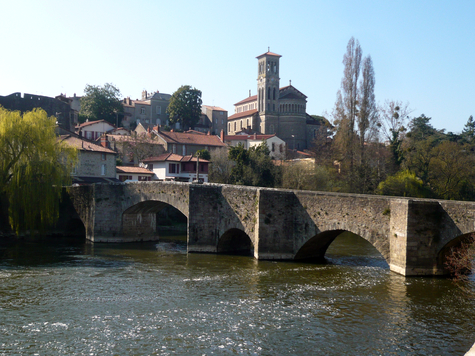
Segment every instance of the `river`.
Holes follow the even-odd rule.
[[[183,237],[169,237],[158,243],[116,244],[88,244],[84,240],[64,239],[38,239],[34,241],[0,241],[0,355],[307,355],[464,355],[475,341],[475,299],[445,278],[406,278],[391,272],[382,257],[369,243],[357,236],[338,236],[327,252],[325,263],[311,264],[288,262],[257,261],[250,257],[206,254],[187,254]]]

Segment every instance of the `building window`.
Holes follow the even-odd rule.
[[[275,144],[273,141],[272,146],[272,152],[275,152]]]
[[[101,175],[104,175],[102,176],[106,175],[106,164],[102,164],[101,167]]]
[[[176,165],[174,163],[170,163],[169,166],[169,173],[176,173]]]
[[[145,109],[143,106],[141,109],[141,114],[145,114]]]
[[[106,159],[106,155],[107,154],[103,153],[101,155],[101,160],[105,161]]]
[[[153,170],[153,164],[148,164],[147,168],[150,170]]]
[[[156,106],[156,112],[157,114],[161,114],[161,106]]]
[[[280,153],[284,152],[283,151],[283,144],[280,144],[279,147]]]
[[[273,100],[277,99],[276,98],[276,88],[274,88],[273,91]]]

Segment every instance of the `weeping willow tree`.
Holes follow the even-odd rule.
[[[22,114],[17,111],[8,111],[0,106],[0,201],[3,207],[8,206],[8,220],[11,227],[17,235],[22,231],[41,232],[56,222],[59,214],[59,203],[61,199],[62,186],[70,184],[70,173],[72,168],[77,162],[77,154],[76,150],[58,141],[55,134],[56,118],[47,116],[44,110],[38,109]]]

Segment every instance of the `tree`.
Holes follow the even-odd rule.
[[[133,163],[134,164],[138,164],[146,158],[157,156],[165,152],[163,145],[148,136],[147,133],[139,133],[133,132],[133,134],[129,136],[121,135],[115,137],[115,146],[120,155],[123,164]]]
[[[389,143],[389,149],[391,153],[395,170],[398,170],[403,160],[403,155],[402,144],[406,128],[405,126],[410,114],[413,110],[409,108],[409,103],[404,104],[399,101],[386,101],[384,105],[379,108],[381,120],[380,120],[382,129],[383,139]]]
[[[8,212],[9,224],[18,235],[22,231],[29,230],[31,234],[36,230],[43,231],[55,222],[59,214],[59,205],[63,185],[70,183],[70,174],[72,167],[76,165],[77,155],[76,150],[58,141],[55,134],[55,128],[56,118],[47,116],[45,110],[37,109],[23,114],[6,110],[0,107],[0,194],[1,204],[5,214],[5,206],[8,206]]]
[[[123,115],[123,106],[120,99],[121,95],[120,90],[110,83],[106,83],[103,87],[99,86],[95,86],[87,84],[84,90],[85,95],[80,100],[81,107],[79,115],[85,120],[86,119],[91,121],[100,120],[105,120],[114,125],[121,125],[119,120]]]
[[[474,141],[475,135],[475,123],[473,119],[473,118],[472,114],[467,121],[467,122],[464,127],[461,135],[464,140],[469,143],[475,143]]]
[[[376,191],[379,194],[391,196],[397,196],[426,198],[431,196],[430,190],[424,185],[423,181],[419,178],[413,173],[409,171],[405,170],[406,171],[401,171],[392,176],[388,176],[385,180],[380,183]]]
[[[231,178],[232,170],[235,164],[235,162],[229,159],[228,154],[227,148],[219,148],[212,151],[210,161],[211,159],[211,164],[209,170],[209,181],[214,183],[231,184]]]
[[[201,91],[188,85],[182,86],[176,91],[171,96],[167,110],[171,124],[179,123],[182,129],[194,128],[200,118],[202,101],[201,98]]]
[[[208,162],[211,158],[211,156],[208,150],[206,149],[202,149],[197,151],[196,152],[197,157],[199,154],[200,159],[208,160]]]
[[[252,186],[273,187],[277,185],[278,181],[277,167],[275,167],[269,155],[269,150],[266,143],[264,142],[257,146],[253,146],[246,150],[242,144],[229,148],[229,159],[235,162],[235,164],[232,170],[230,179],[231,183]]]
[[[350,174],[353,174],[355,143],[355,124],[357,115],[358,85],[359,74],[360,75],[362,51],[358,41],[352,37],[349,41],[347,47],[347,51],[344,56],[343,60],[344,68],[344,75],[342,79],[341,88],[337,93],[337,100],[335,104],[335,108],[333,113],[335,126],[337,126],[337,133],[335,139],[336,144],[339,146],[340,160],[348,163]]]

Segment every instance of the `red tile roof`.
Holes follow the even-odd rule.
[[[76,126],[76,128],[82,128],[90,125],[97,124],[102,122],[107,124],[113,127],[115,127],[115,125],[105,120],[98,120],[94,121],[91,121],[85,122]]]
[[[195,145],[205,146],[222,147],[226,147],[226,145],[222,142],[218,136],[212,135],[207,135],[190,133],[170,132],[160,131],[156,134],[166,142],[169,143]]]
[[[270,138],[275,136],[275,134],[269,135],[249,135],[245,134],[247,135],[225,135],[225,141],[246,140],[255,140],[253,139],[262,140],[266,140]]]
[[[235,104],[233,105],[237,106],[235,105],[239,105],[249,102],[258,100],[257,99],[257,95],[252,95],[254,96],[250,96],[242,100]]]
[[[81,138],[77,136],[68,134],[69,135],[63,135],[59,136],[59,140],[69,145],[70,146],[80,150],[85,151],[107,153],[116,154],[116,152],[112,150],[96,144],[89,141]]]
[[[178,162],[196,162],[197,158],[190,155],[184,156],[172,153],[164,153],[164,154],[154,157],[150,157],[143,160],[143,162],[161,162],[165,161]],[[209,161],[204,159],[200,159],[200,162],[207,163],[209,163]]]
[[[116,171],[117,173],[142,174],[153,175],[154,173],[147,169],[142,167],[126,166],[118,166],[116,167]]]
[[[269,51],[256,57],[257,58],[259,58],[266,55],[281,57],[283,56],[280,55]]]
[[[251,116],[256,113],[257,113],[257,109],[254,109],[250,110],[235,114],[229,117],[228,116],[228,121],[232,120],[249,116]]]

